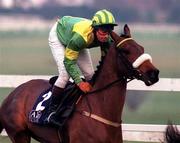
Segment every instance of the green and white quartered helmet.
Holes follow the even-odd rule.
[[[107,10],[103,9],[104,10],[100,10],[96,12],[92,19],[92,25],[93,27],[106,25],[117,26],[116,22],[115,24],[115,19],[112,13]]]

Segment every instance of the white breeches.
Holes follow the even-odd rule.
[[[56,31],[57,23],[57,21],[54,26],[52,28],[49,34],[49,45],[51,49],[53,56],[58,68],[59,76],[55,83],[56,86],[63,88],[65,87],[70,78],[69,74],[67,72],[63,62],[64,60],[65,47],[64,46],[58,39]],[[84,50],[80,51],[77,62],[77,64],[86,80],[90,80],[92,77],[94,73],[94,71],[91,58],[90,55],[90,53],[88,49],[82,49]]]

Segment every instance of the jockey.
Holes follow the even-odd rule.
[[[105,55],[112,40],[110,37],[110,33],[114,28],[114,26],[118,26],[116,25],[114,17],[111,12],[104,9],[96,12],[92,19],[92,20],[87,19],[78,17],[66,16],[59,19],[54,25],[51,30],[49,34],[49,45],[51,49],[54,59],[57,65],[59,74],[58,78],[55,83],[52,90],[52,96],[50,106],[48,112],[48,122],[52,124],[56,124],[57,122],[54,116],[53,116],[58,106],[63,98],[63,92],[66,85],[70,77],[74,80],[75,84],[85,93],[89,92],[93,88],[88,81],[93,77],[94,71],[89,51],[88,49],[94,47],[101,46],[101,56]],[[85,78],[85,82],[81,79],[80,75],[83,75]]]

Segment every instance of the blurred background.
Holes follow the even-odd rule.
[[[96,11],[104,8],[110,10],[114,15],[119,25],[115,30],[118,33],[122,33],[123,26],[126,22],[131,30],[132,37],[145,48],[146,53],[149,53],[153,58],[153,62],[160,70],[160,78],[180,78],[180,7],[180,0],[140,0],[136,1],[132,0],[56,0],[0,0],[0,75],[56,75],[57,71],[48,43],[48,34],[51,27],[58,17],[68,15],[89,18],[90,20]],[[152,124],[167,124],[168,120],[170,120],[176,124],[180,124],[180,97],[179,92],[149,91],[128,91],[126,103],[123,115],[123,123]],[[93,59],[94,69],[99,61],[99,49],[92,49],[91,52]],[[13,89],[11,88],[0,88],[0,103]],[[0,142],[5,142],[8,140],[0,136]]]

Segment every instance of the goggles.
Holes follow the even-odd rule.
[[[95,29],[97,30],[101,30],[101,31],[110,33],[113,29],[114,31],[114,26],[112,25],[102,25],[100,26],[96,26]]]

